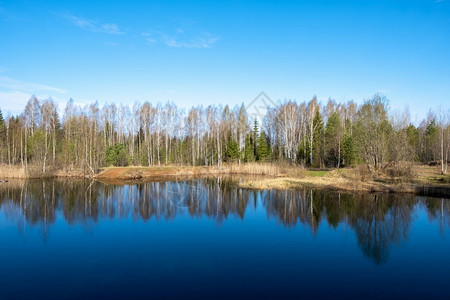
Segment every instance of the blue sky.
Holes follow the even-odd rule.
[[[169,99],[182,107],[200,104],[228,104],[249,103],[261,91],[265,91],[273,100],[294,99],[307,102],[315,95],[324,103],[330,97],[338,102],[353,100],[359,103],[377,92],[384,93],[390,100],[392,109],[402,109],[408,104],[413,120],[424,117],[430,108],[447,107],[450,102],[450,0],[394,1],[168,1],[161,2],[136,1],[0,1],[0,107],[4,113],[19,114],[32,93],[40,97],[52,96],[62,107],[71,97],[79,104],[112,102],[132,104],[136,101],[165,102]]]

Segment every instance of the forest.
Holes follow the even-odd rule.
[[[153,166],[170,165],[213,166],[222,167],[222,163],[283,162],[296,166],[315,168],[339,168],[364,164],[374,170],[419,162],[439,166],[441,173],[447,173],[448,158],[450,147],[450,110],[430,111],[425,119],[417,126],[412,123],[407,108],[402,112],[391,112],[387,96],[376,94],[359,105],[353,101],[338,103],[330,99],[326,104],[320,104],[315,96],[309,102],[281,101],[274,107],[269,107],[261,122],[250,118],[243,103],[233,107],[218,105],[198,106],[183,110],[171,102],[153,104],[149,102],[136,103],[132,106],[112,103],[99,106],[98,102],[81,107],[70,99],[61,115],[54,100],[31,97],[20,115],[3,116],[0,107],[0,164],[19,167],[29,173],[34,172],[46,174],[59,170],[77,170],[87,174],[94,174],[105,166]]]

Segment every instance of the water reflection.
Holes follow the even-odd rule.
[[[40,180],[20,181],[5,183],[0,186],[0,209],[7,219],[17,223],[20,231],[28,224],[40,226],[45,237],[47,231],[61,214],[67,224],[82,224],[91,226],[103,218],[129,218],[146,221],[153,219],[170,221],[181,215],[187,215],[194,218],[206,217],[212,219],[219,225],[231,216],[244,219],[247,210],[262,207],[270,219],[274,219],[285,227],[306,226],[314,234],[318,234],[319,226],[324,223],[335,229],[344,224],[352,228],[355,233],[359,247],[363,253],[377,264],[388,262],[391,247],[407,241],[411,225],[414,220],[417,208],[425,210],[430,221],[437,221],[442,234],[450,225],[450,200],[418,197],[410,195],[343,194],[332,192],[307,190],[295,191],[263,191],[259,192],[236,188],[232,180],[214,178],[172,182],[151,182],[132,185],[117,186],[83,180],[67,181],[44,181]]]

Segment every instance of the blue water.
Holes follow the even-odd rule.
[[[152,298],[156,299],[175,298],[242,298],[337,298],[450,298],[450,200],[406,195],[343,194],[314,190],[257,192],[234,188],[227,179],[197,179],[177,182],[155,182],[118,186],[86,181],[46,181],[10,182],[0,186],[0,299],[31,299]]]

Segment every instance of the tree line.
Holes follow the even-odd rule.
[[[407,109],[402,113],[391,113],[388,99],[384,96],[376,94],[359,105],[352,101],[345,103],[337,103],[330,99],[324,106],[314,97],[308,102],[286,101],[280,102],[274,107],[269,107],[261,123],[247,114],[244,104],[232,107],[219,105],[198,106],[180,110],[173,102],[153,104],[149,102],[136,103],[132,106],[111,103],[100,106],[98,102],[82,107],[69,100],[61,116],[53,99],[42,99],[32,96],[20,115],[3,117],[0,108],[0,163],[19,166],[27,171],[38,170],[43,173],[59,170],[77,170],[94,173],[104,166],[116,166],[139,165],[143,166],[168,165],[216,166],[221,167],[223,163],[268,162],[286,161],[292,164],[318,168],[340,167],[364,164],[376,170],[388,165],[395,166],[403,162],[417,162],[439,164],[442,172],[446,173],[450,143],[450,111],[429,112],[428,116],[417,126],[412,123]]]

